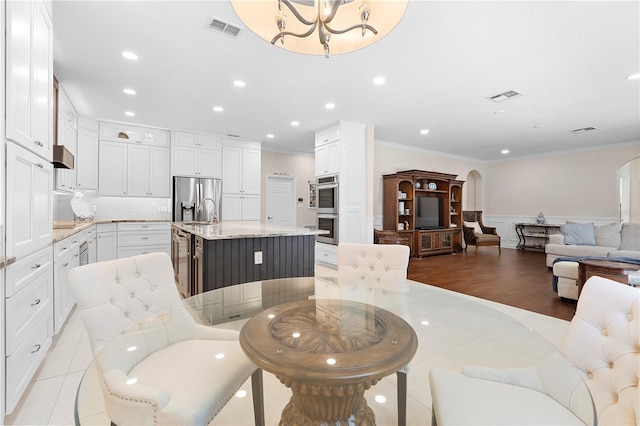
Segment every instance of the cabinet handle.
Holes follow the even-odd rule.
[[[148,228],[150,226],[148,225],[143,225],[140,227],[144,228]]]
[[[43,147],[44,146],[42,142],[38,140],[36,140],[35,139],[34,144],[40,147]]]
[[[41,264],[35,264],[35,265],[30,268],[32,269],[36,269],[41,267]]]
[[[145,240],[149,239],[149,237],[143,237],[140,239]]]
[[[43,168],[43,164],[41,163],[36,163],[35,166],[42,169]]]
[[[34,303],[31,304],[31,306],[35,306],[39,304],[40,304],[41,300],[42,299],[36,299],[35,298]]]
[[[78,257],[79,255],[80,254],[75,254],[74,257]]]
[[[38,344],[36,346],[35,344],[34,350],[31,351],[32,354],[38,352],[40,350],[41,346],[42,345]]]
[[[69,263],[67,262],[62,266],[64,267],[68,266]]]

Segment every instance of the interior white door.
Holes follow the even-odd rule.
[[[296,186],[296,178],[291,176],[275,175],[267,175],[266,186],[266,196],[265,200],[266,210],[265,214],[267,223],[274,225],[292,227],[296,227],[296,194],[295,190]]]

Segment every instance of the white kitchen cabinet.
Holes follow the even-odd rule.
[[[175,131],[174,136],[173,159],[174,169],[173,174],[180,176],[214,177],[219,179],[222,175],[222,139],[217,136],[210,135]]]
[[[99,150],[99,194],[105,196],[127,196],[127,144],[118,142],[104,141],[100,141]]]
[[[253,194],[222,194],[222,214],[223,220],[239,220],[260,221],[260,196]]]
[[[97,233],[96,226],[91,226],[87,231],[87,240],[88,248],[87,246],[88,254],[88,263],[93,263],[97,262]]]
[[[106,122],[99,122],[99,139],[102,140],[122,142],[170,147],[170,132],[166,130],[148,127]]]
[[[315,150],[315,171],[316,177],[320,177],[328,175],[335,175],[340,173],[340,141],[335,141],[316,147]]]
[[[54,331],[54,335],[58,334],[69,315],[75,303],[74,297],[68,283],[67,276],[68,271],[73,268],[79,266],[79,245],[82,238],[86,239],[86,230],[55,243],[53,247],[54,253],[53,303]]]
[[[77,142],[75,163],[76,173],[76,186],[78,190],[85,191],[98,191],[98,149],[99,145],[98,132],[98,122],[93,120],[82,117],[78,117],[77,134]]]
[[[6,414],[13,411],[45,356],[48,349],[51,345],[53,332],[53,284],[52,249],[49,245],[34,253],[21,258],[6,268],[6,279],[11,285],[7,290],[5,302],[5,353],[6,359],[5,396]]]
[[[52,206],[53,176],[53,166],[42,158],[11,142],[7,142],[6,212],[6,256],[23,256],[33,252],[51,243],[53,232],[52,225],[53,221]]]
[[[96,224],[96,231],[97,237],[96,244],[96,260],[99,262],[117,259],[117,229],[115,223],[106,223],[104,224]]]
[[[152,133],[145,133],[149,139],[145,140],[120,138],[120,141],[100,140],[99,145],[99,195],[117,196],[156,197],[165,198],[170,196],[170,158],[169,141],[165,131],[143,128]],[[112,137],[112,135],[104,130],[112,128],[101,122],[100,131],[103,136]]]
[[[231,140],[225,140],[223,147],[223,189],[222,216],[223,220],[260,220],[260,196],[261,152],[259,143]]]
[[[6,8],[6,72],[5,80],[6,98],[6,126],[5,133],[7,138],[50,161],[52,152],[53,106],[53,73],[52,22],[44,1],[37,1],[13,1],[5,2]]]
[[[171,255],[171,230],[169,222],[122,222],[117,224],[117,257],[122,258],[154,252],[164,252]]]
[[[75,192],[77,186],[76,182],[77,178],[77,115],[74,108],[64,90],[60,85],[58,92],[58,106],[57,129],[57,145],[63,145],[74,157],[74,169],[58,168],[55,171],[55,180],[56,190],[66,192]]]

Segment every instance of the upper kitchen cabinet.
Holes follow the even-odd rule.
[[[259,220],[260,216],[259,199],[260,194],[261,160],[261,143],[245,141],[224,139],[223,144],[223,172],[222,187],[223,191],[222,214],[223,220]]]
[[[83,117],[78,117],[77,128],[77,143],[75,163],[76,171],[76,186],[79,191],[98,191],[98,122],[94,120]]]
[[[74,192],[77,186],[77,115],[73,106],[62,87],[58,85],[57,110],[57,134],[55,144],[64,146],[74,157],[74,169],[57,168],[55,172],[56,176],[55,186],[57,191]]]
[[[52,155],[53,103],[53,74],[52,23],[48,9],[43,1],[5,1],[6,13],[6,137],[51,162]]]
[[[211,177],[216,178],[222,177],[222,138],[212,135],[175,131],[173,134],[173,163],[174,167],[173,174],[179,176]]]
[[[16,144],[9,142],[7,144],[6,221],[7,225],[6,234],[6,256],[24,256],[46,246],[52,242],[52,232],[53,215],[52,202],[53,180],[53,165],[42,158]]]
[[[109,123],[100,123],[99,162],[99,194],[111,196],[129,196],[166,198],[170,196],[170,133],[165,130]]]

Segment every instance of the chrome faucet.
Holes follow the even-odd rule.
[[[216,205],[215,201],[211,198],[207,197],[207,198],[202,199],[200,203],[196,212],[196,216],[200,219],[200,214],[205,201],[209,201],[213,204],[213,208],[210,216],[208,220],[209,222],[214,223],[218,221],[218,219],[215,213],[216,209]]]

